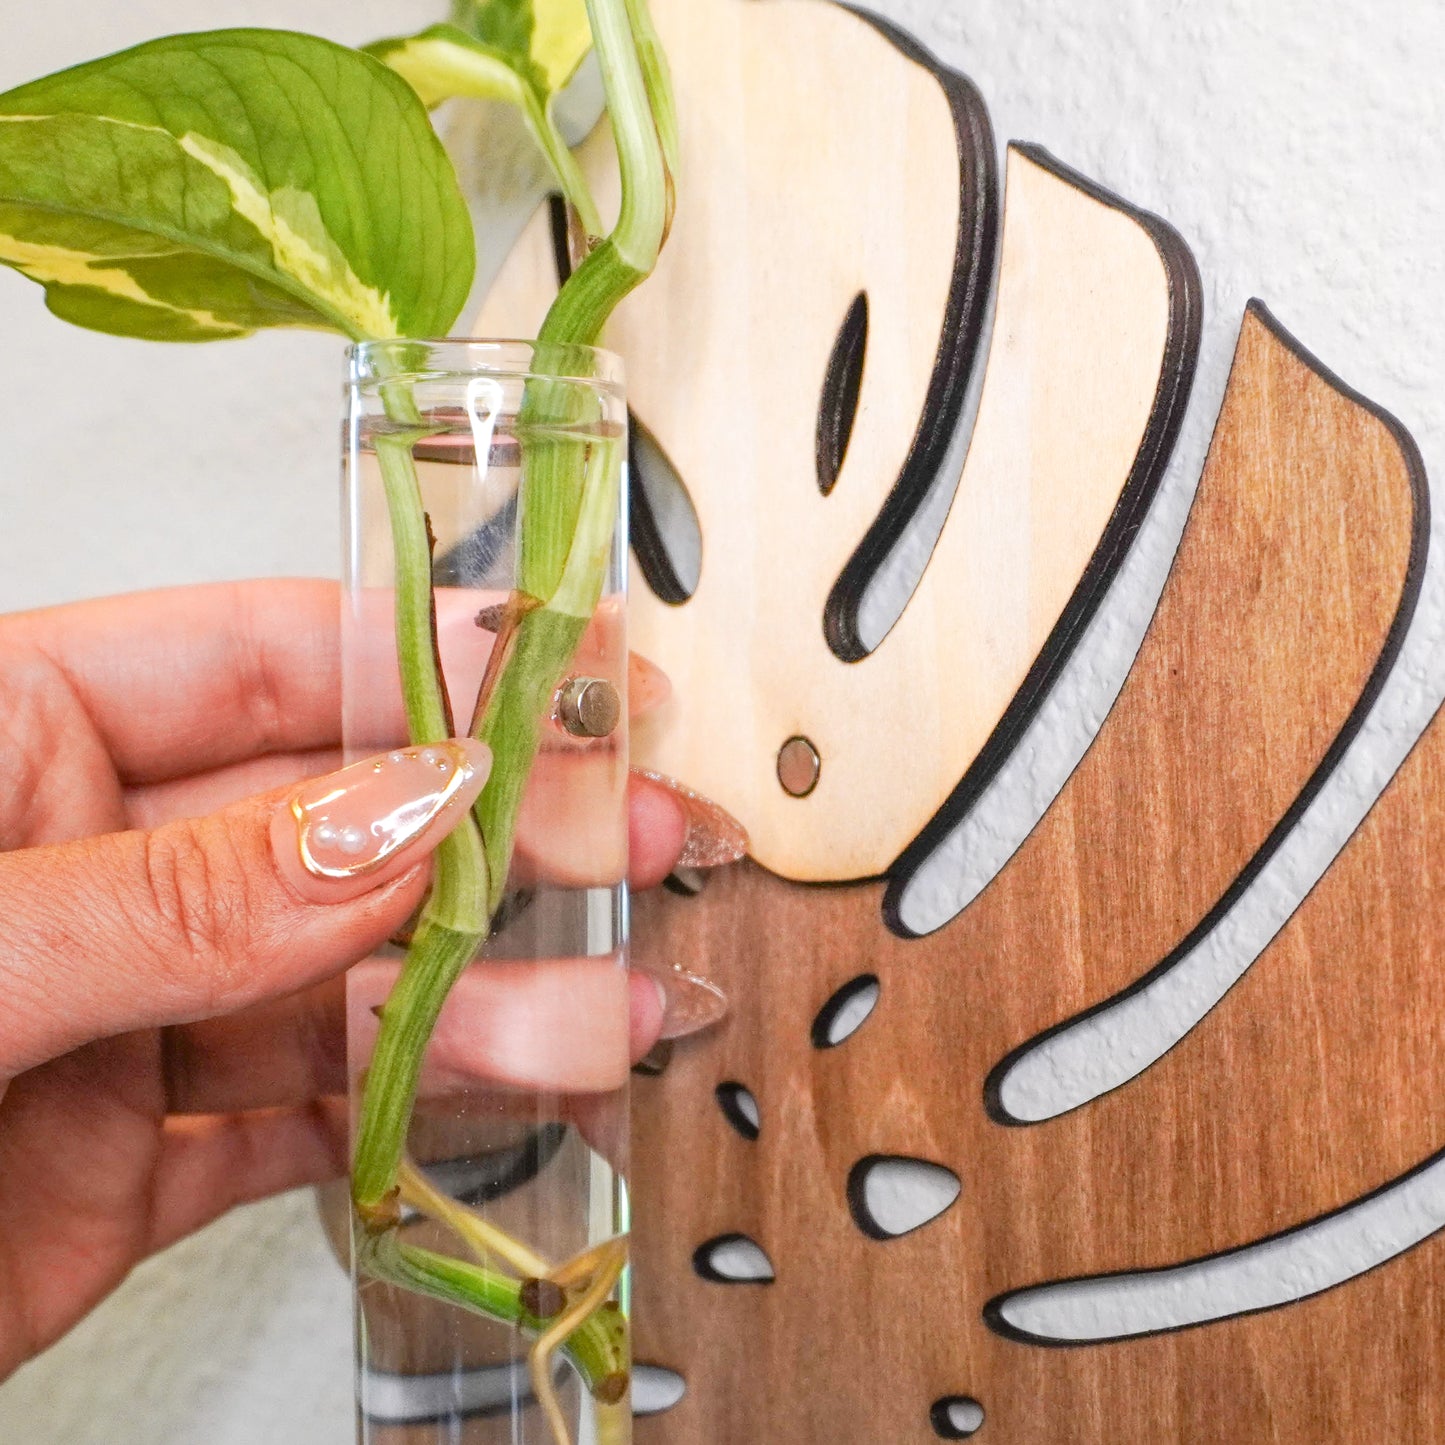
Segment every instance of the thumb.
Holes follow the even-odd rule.
[[[345,968],[375,948],[402,924],[424,894],[426,855],[465,815],[489,774],[491,754],[484,745],[466,739],[385,753],[283,792],[253,798],[201,819],[0,855],[0,890],[7,916],[0,954],[0,1081],[93,1040],[145,1027],[194,1021],[295,992]]]

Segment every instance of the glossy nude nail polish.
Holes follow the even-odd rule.
[[[294,879],[296,863],[306,879],[335,883],[399,871],[388,863],[406,864],[402,856],[426,839],[436,843],[464,816],[490,771],[491,751],[471,739],[455,739],[432,745],[396,749],[299,786],[276,819],[275,832],[278,860]],[[290,857],[283,838],[289,833]]]
[[[658,987],[663,1010],[659,1037],[663,1040],[671,1040],[699,1032],[720,1022],[729,1011],[729,1001],[725,993],[713,982],[678,965],[669,968],[647,969],[647,974]]]

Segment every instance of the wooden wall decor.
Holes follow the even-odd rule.
[[[642,596],[633,613],[638,648],[676,668],[673,706],[644,723],[637,745],[653,768],[690,781],[747,822],[756,859],[784,876],[817,881],[883,872],[973,764],[1042,655],[1047,667],[1064,651],[1123,530],[1146,502],[1158,475],[1155,432],[1166,427],[1192,357],[1187,308],[1193,289],[1140,219],[1091,193],[1041,156],[1013,150],[1005,195],[997,334],[1013,343],[992,349],[967,464],[932,566],[893,632],[865,659],[844,663],[829,646],[824,625],[830,593],[879,505],[861,483],[888,474],[867,444],[877,395],[894,392],[892,368],[877,354],[889,312],[875,291],[857,423],[834,490],[821,494],[809,453],[825,356],[805,368],[785,354],[781,375],[729,379],[734,410],[757,411],[751,443],[730,444],[694,420],[700,397],[633,365],[633,402],[689,488],[703,529],[703,576],[695,597],[675,609]],[[816,786],[802,799],[778,788],[777,753],[793,737],[807,738],[822,761]],[[902,725],[914,744],[885,791],[874,787],[877,763]],[[1065,410],[1075,439],[1055,447],[1032,432],[1032,415]],[[679,304],[661,292],[654,305]]]
[[[1025,848],[1036,851],[1071,835],[1073,890],[1083,899],[1072,927],[1077,954],[1091,961],[1092,1008],[1171,964],[1211,929],[1292,829],[1357,732],[1396,660],[1418,596],[1429,529],[1429,500],[1422,465],[1407,433],[1324,371],[1253,301],[1246,314],[1227,392],[1186,536],[1148,635],[1106,726]],[[1019,916],[1039,911],[1019,873],[1004,870],[977,922],[1012,891],[1013,920],[997,913],[999,931],[1018,938]],[[1026,1041],[991,1073],[985,1097],[1000,1122],[1022,1122],[1005,1091],[1013,1062],[1038,1044]],[[1342,526],[1337,555],[1323,557],[1318,529]],[[1234,478],[1247,493],[1247,508],[1215,476]],[[1326,478],[1344,492],[1315,491]],[[1138,764],[1151,755],[1159,761],[1153,773]],[[1080,1010],[1054,1014],[1056,1027]]]
[[[685,179],[675,232],[658,278],[628,303],[610,339],[628,355],[630,399],[702,536],[697,585],[666,576],[667,528],[644,510],[645,570],[659,595],[637,588],[632,641],[673,676],[676,702],[638,732],[638,759],[718,799],[751,830],[753,861],[713,876],[700,893],[662,892],[635,900],[638,955],[701,966],[734,1000],[731,1018],[636,1080],[635,1189],[639,1445],[822,1445],[971,1438],[1016,1445],[1439,1440],[1445,1433],[1445,1243],[1444,983],[1445,870],[1424,820],[1445,789],[1445,722],[1435,724],[1321,882],[1239,982],[1140,1037],[1111,1022],[1215,933],[1332,775],[1394,667],[1418,597],[1429,532],[1428,490],[1417,450],[1400,424],[1348,388],[1252,302],[1186,531],[1130,677],[1082,762],[1014,857],[957,919],[925,937],[905,936],[896,899],[1017,743],[1131,545],[1169,456],[1190,389],[1200,327],[1200,281],[1182,239],[1030,145],[1010,145],[1000,224],[983,101],[898,33],[824,0],[654,0],[679,83]],[[861,598],[955,454],[969,376],[982,367],[981,393],[953,506],[914,596],[882,641],[862,635]],[[555,285],[554,229],[544,208],[507,264],[478,328],[529,334]],[[1046,1089],[1058,1044],[1082,1041],[1083,1081]],[[987,359],[978,352],[997,228],[998,269]],[[796,156],[817,157],[800,188]]]
[[[994,338],[966,467],[931,569],[897,625],[872,655],[858,659],[855,612],[866,576],[933,480],[953,430],[977,326],[978,269],[987,266],[989,205],[964,208],[959,196],[988,195],[987,127],[962,123],[969,106],[861,17],[816,0],[694,0],[658,7],[657,19],[677,77],[683,172],[706,183],[682,188],[674,228],[657,275],[621,308],[607,339],[628,357],[629,401],[689,490],[703,534],[702,581],[690,602],[672,607],[637,589],[631,613],[635,647],[668,661],[675,701],[640,728],[633,744],[651,768],[681,778],[747,821],[755,858],[788,878],[830,881],[882,874],[968,773],[992,735],[1021,727],[1093,607],[1159,477],[1183,409],[1198,342],[1199,285],[1188,252],[1166,225],[1108,196],[1035,149],[1010,149]],[[839,328],[859,293],[868,295],[868,328],[858,407],[836,483],[825,495],[817,483],[818,410]],[[553,257],[548,218],[540,213],[476,325],[504,335],[544,309],[533,290]],[[777,753],[795,735],[809,739],[822,760],[816,787],[801,799],[778,788]],[[875,788],[876,761],[901,725],[914,743],[885,791]],[[822,158],[801,203],[792,160],[799,151]],[[868,77],[863,96],[830,83],[842,73]],[[599,186],[612,173],[593,155]]]
[[[1247,316],[1208,463],[1170,581],[1127,686],[1082,765],[1013,862],[957,922],[924,939],[900,939],[879,926],[880,888],[800,889],[751,866],[712,881],[701,896],[638,899],[637,938],[647,956],[703,958],[737,1004],[716,1036],[679,1048],[663,1076],[637,1083],[638,1350],[684,1375],[689,1392],[658,1427],[667,1441],[928,1439],[932,1403],[962,1393],[983,1403],[990,1440],[1131,1442],[1343,1439],[1392,1418],[1406,1440],[1410,1406],[1386,1398],[1400,1370],[1445,1370],[1445,1348],[1396,1331],[1387,1371],[1361,1381],[1358,1332],[1318,1341],[1308,1365],[1274,1342],[1274,1314],[1173,1338],[1059,1354],[1001,1339],[981,1318],[988,1300],[1043,1279],[1164,1264],[1248,1242],[1347,1203],[1416,1164],[1445,1134],[1439,1105],[1426,1102],[1440,1066],[1423,1060],[1445,1027],[1422,982],[1433,951],[1392,948],[1347,1031],[1322,1016],[1325,976],[1366,956],[1412,906],[1381,886],[1390,860],[1364,829],[1335,871],[1361,856],[1386,917],[1365,916],[1351,883],[1311,955],[1293,941],[1328,896],[1324,886],[1204,1029],[1130,1088],[1042,1126],[1003,1128],[982,1107],[984,1079],[1012,1046],[1145,974],[1231,888],[1332,755],[1391,662],[1418,583],[1428,512],[1416,456],[1398,430],[1336,384],[1254,307]],[[959,1202],[915,1232],[877,1243],[857,1221],[855,1170],[879,1154],[948,1168],[963,1182]],[[777,1276],[766,1290],[687,1277],[693,1249],[727,1230],[759,1242]],[[854,977],[878,979],[874,1011],[836,1048],[817,1048],[816,1019]],[[748,1088],[757,1105],[757,1140],[745,1140],[706,1107],[723,1080]],[[1244,1348],[1293,1382],[1277,1396],[1230,1389]],[[1322,1375],[1349,1405],[1327,1431],[1303,1398]],[[1349,1313],[1354,1288],[1300,1309]],[[1406,827],[1420,789],[1402,776]],[[1392,1294],[1375,1291],[1373,1335]],[[1426,1254],[1391,1268],[1429,1272]],[[1337,1068],[1334,1039],[1358,1062]]]

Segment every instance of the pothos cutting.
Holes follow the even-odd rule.
[[[232,29],[162,38],[0,94],[0,259],[42,285],[50,311],[82,327],[149,340],[194,341],[241,337],[268,326],[326,328],[354,341],[447,336],[470,292],[476,260],[471,217],[427,109],[457,94],[505,101],[519,109],[570,208],[579,256],[539,330],[539,343],[594,345],[613,307],[652,271],[671,221],[677,138],[666,63],[643,0],[458,0],[451,23],[356,51],[304,33]],[[507,877],[521,795],[538,747],[538,722],[600,599],[621,457],[577,441],[522,452],[516,589],[505,609],[470,731],[492,749],[493,768],[469,818],[438,847],[429,896],[386,1004],[362,1099],[351,1170],[356,1252],[366,1273],[516,1327],[530,1337],[530,1377],[559,1445],[569,1436],[553,1383],[553,1353],[569,1357],[598,1406],[599,1434],[628,1391],[628,1350],[621,1312],[606,1307],[625,1263],[625,1242],[614,1239],[562,1262],[551,1261],[436,1189],[404,1153],[424,1052],[450,988],[492,928]],[[396,647],[411,742],[438,743],[453,734],[437,658],[430,533],[406,428],[422,421],[404,373],[383,387],[393,442],[377,448],[394,544]],[[610,234],[554,118],[554,99],[592,49],[600,68],[621,179],[621,208]],[[456,1255],[420,1248],[399,1236],[403,1205],[445,1224],[460,1247]],[[558,399],[544,376],[530,380],[523,408],[557,421]]]

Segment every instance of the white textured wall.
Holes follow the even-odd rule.
[[[337,569],[338,422],[343,347],[338,339],[307,332],[279,333],[236,343],[190,346],[134,343],[69,328],[46,313],[37,287],[7,269],[0,277],[0,609],[7,610],[161,584],[257,574],[334,575]],[[446,9],[444,0],[128,0],[103,6],[73,0],[4,1],[0,89],[158,35],[234,24],[302,28],[355,44],[425,24]]]
[[[1355,6],[1339,0],[1185,0],[891,1],[878,5],[980,83],[1001,138],[1027,138],[1175,223],[1196,250],[1208,305],[1202,368],[1174,477],[1176,514],[1202,457],[1244,300],[1259,293],[1307,346],[1412,428],[1434,478],[1445,477],[1445,93],[1445,8],[1410,0]],[[264,573],[333,571],[339,348],[332,340],[300,335],[194,349],[139,346],[75,332],[48,318],[30,284],[5,273],[0,281],[0,600],[6,609],[163,582]],[[350,1438],[345,1290],[301,1197],[242,1212],[146,1268],[71,1339],[0,1388],[0,1438],[35,1445],[191,1445],[195,1442],[342,1445]],[[63,0],[22,7],[12,1],[0,54],[0,88],[154,33],[226,23],[290,24],[357,41],[430,19],[442,1],[138,0],[114,8]],[[1441,685],[1433,648],[1415,648],[1420,709]],[[1432,637],[1442,588],[1433,587],[1421,639]],[[1138,629],[1118,624],[1112,646],[1126,650]]]

